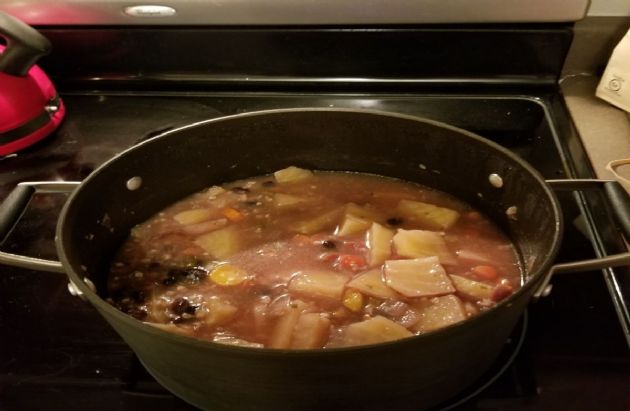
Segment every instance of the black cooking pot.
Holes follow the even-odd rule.
[[[56,244],[61,263],[1,254],[0,262],[53,271],[65,271],[74,285],[128,343],[151,374],[170,391],[198,407],[215,410],[394,409],[423,409],[440,402],[463,390],[484,372],[496,357],[532,296],[543,288],[562,239],[562,215],[552,188],[531,166],[507,150],[474,134],[437,122],[407,116],[358,110],[299,109],[259,112],[210,120],[165,133],[133,147],[99,167],[73,191],[58,221]],[[466,321],[421,336],[369,346],[305,351],[244,348],[217,344],[168,333],[130,317],[105,302],[107,270],[115,252],[128,235],[131,228],[180,198],[214,184],[270,173],[290,165],[322,170],[349,170],[395,177],[424,184],[454,195],[487,214],[510,236],[522,260],[524,285],[516,293],[493,308]],[[21,184],[3,204],[0,233],[6,233],[34,190],[34,184]],[[57,191],[59,182],[38,187]],[[607,265],[600,260],[587,265]]]

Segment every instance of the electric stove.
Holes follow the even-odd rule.
[[[308,107],[364,108],[412,115],[436,120],[469,130],[509,148],[532,164],[546,178],[593,178],[593,171],[557,87],[559,73],[571,39],[571,24],[553,24],[396,27],[197,27],[41,27],[41,32],[51,39],[57,53],[40,63],[57,84],[67,108],[67,118],[55,134],[27,150],[0,160],[0,196],[4,198],[19,181],[74,181],[83,179],[106,160],[138,142],[174,128],[210,118],[265,109]],[[474,385],[434,410],[630,410],[629,300],[630,276],[626,268],[554,276],[552,294],[532,302],[493,366]],[[69,294],[65,275],[0,266],[0,410],[21,411],[46,409],[83,410],[194,410],[161,387],[145,370],[129,348],[90,305]],[[620,252],[625,246],[613,220],[608,203],[602,192],[559,193],[567,228],[558,262],[573,261]],[[60,194],[36,194],[18,224],[2,245],[4,251],[51,259],[56,257],[53,241],[57,216],[67,196]]]

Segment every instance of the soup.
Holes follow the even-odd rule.
[[[117,254],[108,277],[109,302],[122,311],[152,325],[179,334],[220,343],[261,348],[301,349],[328,348],[372,344],[419,335],[460,322],[492,307],[520,287],[521,274],[517,256],[509,240],[488,219],[468,205],[444,193],[419,185],[384,177],[356,173],[311,171],[291,166],[270,175],[214,186],[181,200],[134,228]]]

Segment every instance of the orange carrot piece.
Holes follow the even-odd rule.
[[[365,268],[367,265],[365,258],[359,255],[344,254],[339,256],[338,261],[339,266],[343,269],[354,271],[359,271]]]
[[[498,276],[498,272],[497,271],[494,267],[487,265],[479,265],[472,268],[473,273],[485,280],[496,280]]]
[[[242,221],[245,217],[243,213],[242,213],[236,209],[231,207],[228,207],[224,209],[223,208],[222,213],[226,218],[232,222],[238,222]]]

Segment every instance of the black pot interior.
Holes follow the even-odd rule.
[[[71,275],[87,276],[96,284],[101,296],[105,296],[105,280],[110,261],[131,228],[175,201],[211,185],[268,173],[292,165],[310,169],[364,172],[399,178],[436,188],[466,201],[489,216],[509,235],[519,251],[528,275],[538,277],[554,256],[560,240],[561,218],[555,198],[538,174],[512,154],[491,143],[458,129],[408,117],[344,110],[295,110],[258,113],[210,121],[169,133],[136,146],[94,172],[73,195],[60,221],[60,254]],[[133,177],[142,177],[141,187],[134,191],[127,189],[127,181]],[[501,188],[494,187],[488,179],[491,173],[499,174],[504,182]],[[505,211],[512,206],[518,207],[515,218],[509,218]]]

